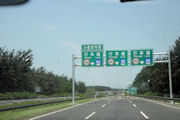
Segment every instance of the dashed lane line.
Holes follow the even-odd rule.
[[[107,104],[103,104],[102,107],[105,107],[106,105]]]
[[[94,112],[92,113],[85,118],[86,119],[88,119],[93,116],[96,112]]]
[[[137,105],[133,104],[134,107],[137,107],[135,106]]]
[[[142,116],[144,116],[145,119],[149,119],[149,118],[146,114],[141,111],[140,112]]]

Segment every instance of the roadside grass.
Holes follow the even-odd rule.
[[[72,103],[70,102],[65,102],[61,103],[58,103],[46,105],[39,106],[27,108],[20,109],[8,111],[0,112],[0,120],[28,120],[30,118],[40,115],[51,112],[57,110],[58,110],[72,106]],[[95,100],[95,98],[90,98],[88,99],[76,100],[76,104],[78,104],[90,101]]]
[[[12,107],[21,106],[33,104],[36,104],[50,102],[60,101],[63,100],[61,101],[66,100],[71,100],[69,99],[55,99],[57,100],[52,100],[42,101],[38,100],[40,101],[30,101],[17,103],[7,104],[2,104],[0,105],[0,109],[3,108],[7,108]]]

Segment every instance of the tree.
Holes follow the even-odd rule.
[[[28,76],[28,72],[30,72],[30,68],[32,64],[32,57],[31,50],[24,51],[20,50],[16,52],[15,50],[9,51],[4,48],[0,48],[0,92],[4,92],[21,91],[31,91],[32,85],[32,81],[29,81]]]
[[[134,86],[138,88],[138,93],[144,93],[149,91],[156,92],[160,94],[169,94],[169,83],[168,64],[166,63],[156,63],[158,64],[154,64],[154,66],[150,67],[144,67],[137,75],[133,83],[133,87]],[[180,38],[179,38],[175,41],[175,45],[171,48],[170,53],[171,55],[172,71],[173,91],[173,93],[178,94],[180,93]],[[167,60],[167,57],[158,57],[157,60]],[[147,80],[150,80],[150,83],[147,82]]]
[[[79,93],[85,93],[86,91],[86,86],[84,82],[78,82],[77,85],[76,89],[78,92]]]

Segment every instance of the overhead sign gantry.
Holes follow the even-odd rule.
[[[82,56],[75,56],[73,53],[72,58],[72,101],[73,105],[75,101],[75,68],[76,66],[89,67],[103,67],[104,65],[108,67],[123,66],[128,66],[129,64],[132,66],[153,66],[155,62],[156,63],[168,63],[169,77],[169,84],[170,98],[173,98],[172,85],[171,66],[170,52],[160,53],[153,53],[153,49],[141,49],[126,51],[128,50],[108,50],[106,51],[106,55],[104,55],[104,45],[102,44],[85,44],[81,45],[81,52]],[[166,60],[154,61],[154,55],[166,55],[168,58],[168,60]],[[81,65],[75,64],[75,60],[79,58],[81,58]],[[104,61],[105,59],[105,63]]]

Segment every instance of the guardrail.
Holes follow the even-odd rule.
[[[41,103],[32,104],[19,106],[12,107],[4,108],[0,108],[0,112],[11,110],[19,109],[22,108],[26,108],[30,107],[43,105],[56,103],[67,102],[69,102],[73,100],[71,99],[67,99],[69,100],[65,100],[53,101]],[[76,100],[87,99],[89,98],[76,98]]]
[[[167,100],[171,101],[170,100],[176,101],[180,101],[180,98],[172,98],[168,97],[154,96],[146,96],[140,95],[136,95],[137,97],[141,97],[145,98],[156,99]]]

